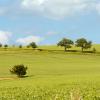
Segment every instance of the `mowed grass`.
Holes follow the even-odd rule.
[[[42,46],[40,46],[38,47],[42,49],[53,50],[64,50],[64,48],[56,45],[46,45]],[[96,48],[97,51],[100,51],[100,44],[93,44],[91,49],[90,50],[92,50],[94,48]],[[81,50],[81,48],[80,47],[76,47],[75,45],[73,46],[71,46],[73,47],[68,50]]]
[[[41,51],[34,50],[30,49],[29,50],[12,48],[11,50],[10,48],[7,50],[1,49],[0,52],[0,100],[72,100],[72,97],[78,97],[83,99],[84,100],[100,100],[100,56],[95,54],[81,54],[66,53],[62,51],[61,52]],[[27,72],[28,77],[20,79],[16,78],[16,76],[10,74],[9,70],[12,66],[18,64],[23,64],[27,66],[28,68],[28,74]],[[3,78],[13,78],[11,79],[3,80]],[[50,48],[54,48],[58,49],[56,47],[52,47]]]

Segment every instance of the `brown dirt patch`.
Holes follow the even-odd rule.
[[[14,80],[16,78],[12,78],[6,77],[5,78],[1,77],[0,80],[0,81],[3,80]]]

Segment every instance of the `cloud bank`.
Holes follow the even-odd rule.
[[[9,44],[10,39],[12,35],[12,33],[10,32],[4,31],[0,31],[0,43],[5,44]]]
[[[15,15],[18,16],[26,14],[26,15],[28,14],[33,15],[31,14],[35,15],[37,15],[35,14],[49,18],[56,19],[61,19],[71,16],[85,14],[89,12],[95,12],[99,14],[100,14],[100,1],[98,0],[14,0],[14,1],[8,4],[7,6],[0,6],[0,17],[1,15],[5,15],[7,14],[11,16]],[[10,2],[10,0],[8,1]],[[5,3],[6,5],[6,2]]]
[[[33,13],[36,12],[44,15],[45,16],[59,19],[72,15],[74,15],[79,14],[84,12],[86,13],[88,11],[94,10],[94,9],[98,11],[99,8],[100,10],[100,7],[96,7],[99,6],[96,4],[98,4],[97,0],[22,0],[21,5],[24,10],[29,10],[33,12]],[[100,3],[99,4],[100,6]]]
[[[16,43],[24,45],[27,45],[32,42],[36,42],[37,44],[42,41],[42,38],[38,36],[28,36],[26,37],[17,39],[16,42]]]

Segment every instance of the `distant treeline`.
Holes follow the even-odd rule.
[[[61,39],[59,42],[58,40],[57,46],[65,47],[64,48],[65,53],[66,51],[75,52],[75,50],[68,50],[74,46],[76,47],[80,47],[82,52],[86,52],[83,50],[90,49],[92,46],[92,41],[88,41],[88,40],[84,38],[80,38],[75,41],[75,43],[73,40],[66,38]],[[30,47],[34,49],[39,47],[37,45],[35,42],[32,42],[30,43],[25,47],[29,48],[30,48]],[[10,46],[6,44],[4,45],[0,43],[0,49],[2,47],[6,48],[5,49],[9,47]],[[93,47],[92,51],[89,51],[95,53],[96,51],[95,47],[94,49]],[[23,45],[20,45],[17,47],[22,48],[23,48]],[[39,49],[37,50],[41,51],[44,49]],[[15,45],[12,46],[15,47]]]

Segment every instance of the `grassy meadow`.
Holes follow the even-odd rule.
[[[84,53],[85,54],[79,53],[68,53],[63,51],[63,48],[54,46],[41,46],[40,49],[45,49],[45,51],[40,51],[31,49],[23,48],[16,48],[0,49],[0,100],[100,100],[100,55],[99,53],[95,54],[91,53],[92,54]],[[9,70],[12,66],[17,64],[23,64],[27,66],[28,68],[27,77],[20,79],[15,76],[10,74]],[[98,53],[100,50],[100,45],[94,45]],[[73,48],[79,50],[81,49],[79,48]],[[56,51],[51,51],[54,50]]]

